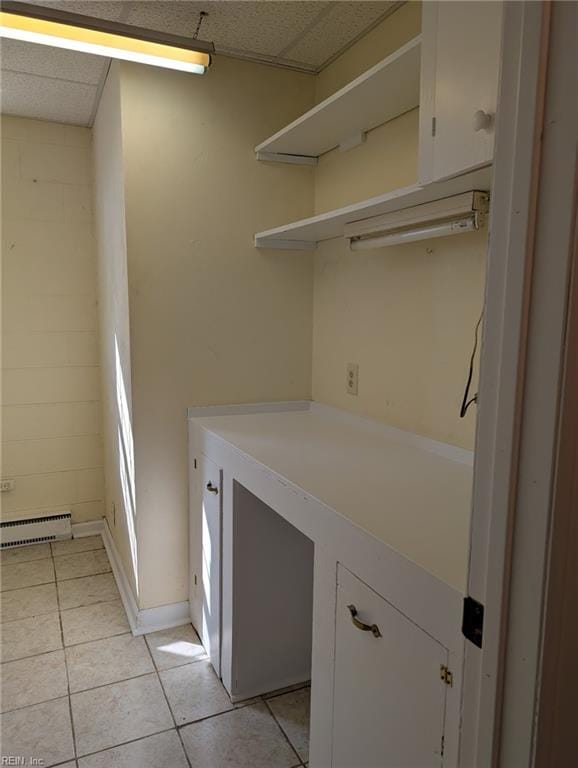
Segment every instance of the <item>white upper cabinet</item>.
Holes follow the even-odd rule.
[[[495,119],[497,103],[501,39],[502,3],[473,0],[464,2],[429,2],[423,3],[420,118],[419,184],[450,177],[491,163],[493,158]]]

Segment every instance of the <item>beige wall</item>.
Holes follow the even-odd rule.
[[[320,246],[315,262],[313,398],[382,421],[394,426],[467,448],[472,448],[476,409],[471,407],[465,420],[458,418],[473,340],[474,328],[482,307],[486,248],[486,231],[353,254],[342,241],[331,241]],[[359,363],[359,393],[356,398],[345,392],[345,371],[347,362]]]
[[[102,379],[103,425],[106,486],[106,514],[110,530],[135,596],[139,594],[136,506],[134,482],[134,449],[132,431],[132,406],[127,261],[124,186],[124,162],[122,138],[122,121],[118,62],[111,67],[101,98],[93,130],[95,181],[95,230],[97,246],[99,297],[100,351]]]
[[[314,204],[311,169],[255,162],[253,147],[281,125],[312,105],[314,97],[314,77],[251,63],[217,57],[210,71],[203,78],[147,67],[123,64],[121,82],[125,164],[133,403],[139,555],[141,608],[187,600],[188,527],[187,438],[186,407],[200,404],[305,398],[311,395],[312,313],[313,263],[310,254],[257,251],[253,245],[253,232],[310,214]]]
[[[352,254],[342,238],[321,243],[315,255],[314,299],[313,398],[382,421],[395,426],[470,449],[474,446],[475,408],[462,421],[459,411],[473,339],[473,330],[482,307],[487,231]],[[365,144],[346,153],[333,151],[320,158],[315,184],[315,210],[321,212],[417,182],[418,113],[417,108],[369,133]],[[321,99],[414,37],[420,30],[420,4],[409,2],[333,63],[318,77],[317,98]],[[345,392],[346,364],[359,363],[359,394],[353,397]]]
[[[316,79],[316,99],[320,101],[333,93],[398,49],[421,32],[421,2],[409,0],[401,8],[385,19],[358,42],[347,50],[330,65],[323,70]]]
[[[17,516],[44,510],[71,509],[73,522],[96,519],[103,515],[103,479],[99,408],[99,384],[94,246],[92,232],[90,133],[89,129],[5,116],[2,121],[2,249],[3,477],[15,478],[15,490],[1,495],[3,516]]]
[[[354,149],[344,152],[337,149],[320,156],[315,177],[315,214],[320,213],[373,197],[395,189],[415,183],[417,175],[417,151],[419,110],[415,109],[368,133],[365,143]]]
[[[112,164],[113,181],[96,188],[100,220],[99,249],[107,453],[107,514],[142,609],[187,600],[187,407],[202,404],[314,397],[319,400],[459,445],[472,445],[473,414],[463,423],[457,417],[474,325],[482,301],[485,235],[477,234],[352,255],[341,239],[322,244],[316,254],[254,249],[254,232],[416,181],[417,109],[372,132],[364,145],[348,153],[329,152],[316,169],[255,162],[253,147],[323,97],[418,33],[420,5],[408,4],[317,77],[219,57],[203,78],[128,64],[112,70],[95,127],[96,165]],[[123,500],[122,453],[118,451],[120,421],[119,390],[134,439],[135,487],[131,492],[133,516]],[[345,396],[345,363],[360,363],[359,397]],[[112,342],[121,339],[119,356],[123,387],[119,387]],[[139,562],[129,544],[136,535]],[[121,216],[126,209],[126,250]],[[109,510],[116,504],[116,526]]]

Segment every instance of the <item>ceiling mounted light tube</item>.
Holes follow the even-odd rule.
[[[433,238],[457,234],[477,229],[475,214],[452,221],[421,226],[389,233],[362,238],[351,238],[349,247],[354,251],[373,249]]]
[[[13,39],[165,68],[203,75],[210,62],[214,47],[212,43],[197,40],[134,27],[127,25],[18,2],[2,2],[0,13],[0,37]]]

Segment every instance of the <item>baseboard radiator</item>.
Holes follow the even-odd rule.
[[[0,546],[2,550],[14,547],[72,538],[71,513],[66,511],[51,513],[44,513],[36,516],[16,518],[0,522]]]

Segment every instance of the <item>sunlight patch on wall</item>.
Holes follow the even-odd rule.
[[[118,418],[118,448],[119,474],[121,481],[125,515],[131,555],[132,567],[137,597],[139,592],[137,539],[136,534],[135,472],[134,463],[134,443],[129,409],[117,338],[115,334],[115,367],[116,395]]]

